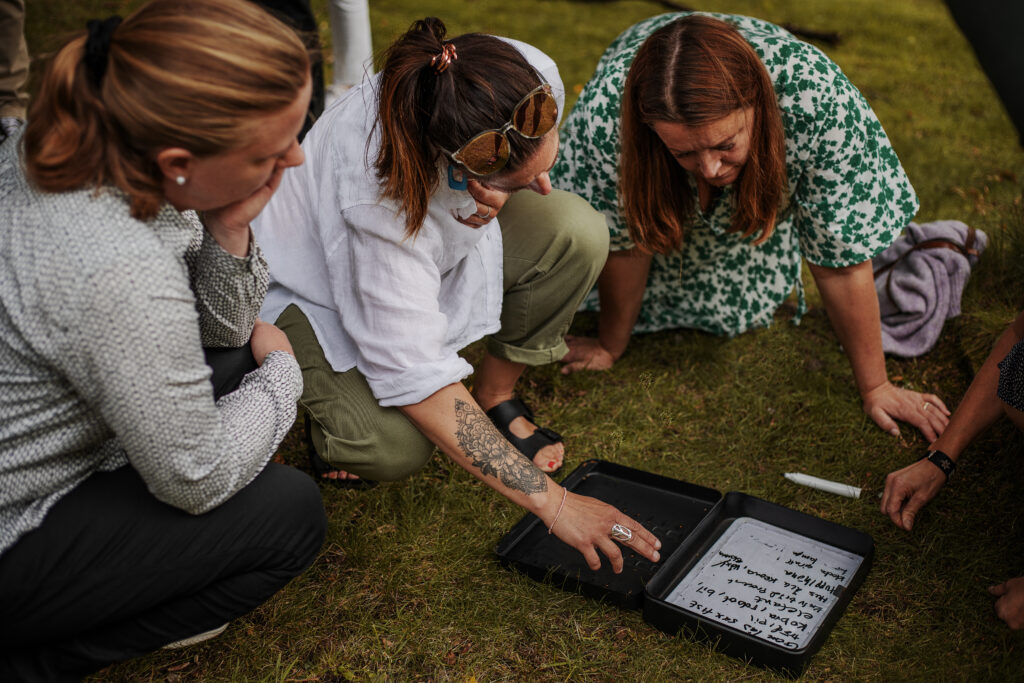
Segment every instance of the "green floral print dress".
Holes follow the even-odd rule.
[[[750,239],[728,231],[733,217],[733,187],[725,187],[705,212],[697,208],[680,252],[654,257],[635,333],[685,327],[728,336],[771,324],[775,310],[796,287],[799,300],[796,323],[807,309],[800,281],[801,256],[821,267],[843,267],[867,261],[890,245],[917,212],[918,199],[882,127],[864,97],[825,54],[777,26],[749,17],[709,14],[734,25],[759,55],[774,84],[785,131],[788,201],[769,240],[755,247]],[[563,127],[561,155],[552,172],[553,186],[580,194],[607,217],[612,251],[633,247],[618,201],[618,177],[620,101],[628,70],[639,47],[658,28],[689,13],[657,15],[626,30],[606,50]],[[597,291],[592,291],[582,308],[598,310]],[[696,198],[696,183],[689,179]]]

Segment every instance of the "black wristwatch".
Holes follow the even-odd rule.
[[[948,455],[941,451],[937,450],[929,450],[920,460],[926,459],[940,469],[946,475],[947,479],[952,475],[956,468],[956,464]]]

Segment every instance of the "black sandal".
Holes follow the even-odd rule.
[[[316,480],[321,483],[330,484],[339,488],[360,490],[371,489],[378,485],[377,481],[362,478],[352,479],[340,479],[323,476],[340,469],[329,464],[318,455],[313,444],[311,433],[311,419],[307,413],[304,420],[305,430],[305,437],[309,464]]]
[[[562,436],[551,429],[537,425],[532,411],[524,402],[517,398],[513,398],[499,403],[485,413],[501,433],[512,445],[532,461],[537,453],[544,447],[564,442]],[[536,431],[528,437],[524,438],[514,435],[509,429],[510,424],[518,417],[523,417],[536,426]],[[561,465],[551,472],[545,472],[549,476],[553,476],[563,469]]]

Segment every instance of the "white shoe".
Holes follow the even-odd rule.
[[[229,624],[225,623],[219,627],[199,634],[164,645],[161,649],[177,649],[186,647],[217,637],[225,631]]]

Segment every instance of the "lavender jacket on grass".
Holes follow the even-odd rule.
[[[875,282],[880,304],[883,351],[902,357],[916,357],[935,347],[946,320],[960,314],[961,295],[973,266],[987,245],[987,236],[959,221],[945,220],[922,224],[911,222],[895,243],[872,260],[876,275]]]

